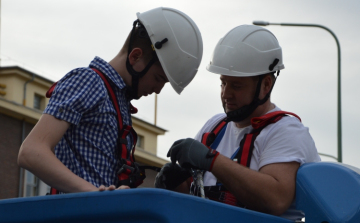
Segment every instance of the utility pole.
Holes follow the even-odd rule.
[[[338,39],[333,31],[332,31],[328,28],[322,25],[316,24],[291,23],[272,23],[264,21],[253,21],[254,26],[255,25],[261,26],[276,25],[285,26],[306,27],[314,27],[323,29],[329,32],[334,38],[336,43],[337,49],[337,56],[338,60],[337,67],[337,74],[338,72],[337,79],[337,142],[338,154],[337,158],[338,162],[342,163],[342,125],[341,98],[341,55],[340,44]]]
[[[1,45],[1,0],[0,1],[0,47]],[[0,68],[1,66],[1,47],[0,49]]]
[[[157,123],[157,95],[155,92],[155,106],[154,110],[155,108],[154,113],[154,124],[156,127]]]

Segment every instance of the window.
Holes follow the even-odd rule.
[[[144,144],[143,146],[144,142],[144,137],[140,135],[138,135],[137,140],[136,147],[143,148]]]
[[[37,196],[38,194],[38,181],[37,177],[30,172],[26,170],[25,171],[25,178],[24,197],[28,197]]]
[[[36,94],[34,96],[34,102],[33,107],[36,109],[43,110],[44,108],[44,97],[40,95]]]

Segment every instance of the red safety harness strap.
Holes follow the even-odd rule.
[[[244,166],[250,167],[251,159],[254,147],[254,143],[257,137],[264,128],[268,125],[276,122],[286,115],[291,115],[298,118],[301,123],[300,117],[293,113],[284,111],[275,111],[277,112],[272,112],[260,117],[255,117],[251,119],[251,123],[253,128],[252,132],[248,134],[245,134],[243,138],[240,142],[238,153],[235,156],[234,162],[235,161]],[[223,186],[212,186],[208,187],[204,187],[205,191],[205,195],[210,199],[231,205],[243,207],[243,205],[236,200],[235,196],[231,193]],[[215,135],[213,141],[215,140],[217,135],[225,125],[223,124],[226,120],[221,120],[219,124],[209,133],[203,133],[202,143],[208,146],[206,137],[212,134]]]
[[[118,173],[119,185],[125,185],[124,182],[128,180],[130,174],[133,174],[136,168],[131,168],[134,164],[135,160],[134,155],[137,139],[137,134],[131,126],[127,125],[123,125],[123,122],[119,106],[117,100],[116,96],[107,78],[102,72],[95,68],[90,68],[93,70],[100,76],[104,83],[117,114],[118,128],[118,136],[117,143],[119,147],[119,154],[121,162],[122,167]],[[132,153],[130,154],[127,148],[127,136],[131,133],[133,140]],[[55,82],[49,89],[46,93],[46,97],[50,98],[58,82]],[[130,112],[133,114],[137,112],[137,109],[130,104]],[[50,194],[57,194],[60,192],[54,188],[50,188]],[[140,174],[142,177],[145,176],[144,171],[140,171]],[[136,186],[140,185],[142,183],[142,179],[141,182],[136,182],[138,183]],[[130,159],[129,161],[127,158],[130,155]],[[131,167],[126,169],[126,166]]]
[[[49,98],[50,98],[58,82],[54,82],[56,83],[53,83],[51,87],[50,87],[46,93],[46,97]]]
[[[247,134],[246,133],[240,143],[239,150],[239,151],[236,156],[236,159],[238,163],[244,166],[250,167],[250,163],[254,147],[254,144],[257,137],[260,133],[263,128],[270,124],[275,123],[280,120],[280,119],[286,115],[291,115],[297,118],[301,121],[300,117],[293,113],[284,111],[276,111],[263,115],[265,116],[251,118],[251,122],[252,126],[254,129],[251,133]]]
[[[226,119],[223,119],[215,126],[211,132],[205,133],[202,135],[202,139],[201,142],[209,148],[210,148],[210,146],[214,141],[220,132],[224,127],[227,124]]]
[[[127,125],[123,125],[121,114],[117,100],[115,94],[106,78],[98,69],[92,68],[95,72],[97,72],[104,82],[106,86],[114,106],[117,112],[117,118],[119,125],[119,134],[118,141],[120,145],[120,158],[122,167],[120,169],[118,173],[118,178],[119,182],[117,186],[124,185],[128,185],[132,187],[136,187],[143,183],[142,179],[146,178],[145,177],[145,172],[140,170],[138,166],[135,164],[135,160],[134,153],[136,145],[137,139],[137,135],[132,126]],[[127,140],[126,138],[130,133],[133,137],[133,146],[131,150],[133,153],[129,154],[130,151],[127,150]],[[130,175],[134,175],[134,180],[130,179]],[[131,110],[135,109],[132,105]],[[130,156],[130,160],[126,159]]]
[[[56,189],[51,187],[50,189],[50,193],[48,194],[52,195],[59,194],[59,191]]]
[[[117,114],[117,118],[120,130],[123,129],[123,124],[121,114],[117,101],[114,91],[113,91],[111,86],[106,77],[98,70],[94,68],[92,68],[101,78],[103,81],[105,85],[109,95],[113,104]]]
[[[255,117],[251,119],[251,123],[252,127],[256,130],[260,129],[260,130],[267,126],[269,124],[274,123],[280,120],[283,116],[287,115],[291,115],[299,119],[300,123],[301,121],[300,117],[295,114],[291,112],[283,111],[276,111],[274,112],[268,113],[263,116],[259,117]]]
[[[128,156],[129,151],[127,149],[127,141],[126,137],[130,134],[132,134],[134,139],[134,142],[132,150],[135,150],[135,147],[137,139],[137,135],[131,126],[125,125],[124,127],[119,105],[118,104],[116,96],[109,82],[105,76],[102,72],[94,68],[92,68],[102,79],[106,86],[107,90],[117,114],[117,119],[119,127],[119,138],[118,142],[120,143],[121,147],[120,152],[121,156],[120,158],[126,160]],[[135,159],[133,156],[133,152],[130,156],[130,160],[135,163]]]
[[[249,167],[250,165],[251,158],[252,154],[252,151],[254,147],[254,142],[256,138],[257,134],[251,133],[253,134],[245,134],[243,138],[240,143],[240,148],[236,156],[237,158],[237,162],[242,165],[245,166]]]

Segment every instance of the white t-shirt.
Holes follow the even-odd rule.
[[[289,116],[285,116],[277,122],[269,125],[263,129],[257,137],[254,143],[254,148],[249,168],[258,171],[263,166],[274,163],[287,162],[297,162],[301,165],[310,162],[316,162],[320,161],[315,144],[309,132],[308,128],[303,125],[296,117]],[[241,128],[236,127],[235,122],[229,122],[227,126],[223,137],[217,148],[218,153],[230,158],[236,151],[239,147],[240,142],[243,138],[245,134],[249,133],[253,130],[252,126]],[[201,141],[203,133],[209,132],[227,115],[224,113],[216,115],[209,120],[207,122],[198,133],[195,138],[196,140]],[[204,186],[211,186],[216,185],[217,178],[210,172],[206,172],[204,176]],[[280,111],[279,107],[276,107],[268,112]],[[293,220],[292,217],[284,216],[285,217]]]

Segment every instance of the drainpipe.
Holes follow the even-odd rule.
[[[24,87],[23,103],[23,106],[26,106],[26,90],[27,84],[33,81],[34,81],[35,75],[36,74],[32,74],[32,78],[29,80],[25,82]]]
[[[23,197],[23,193],[24,179],[24,169],[20,167],[20,171],[19,184],[19,190],[18,197]],[[23,142],[25,138],[25,120],[23,120],[22,123],[22,131],[21,142]]]
[[[19,197],[22,197],[23,195],[24,173],[24,169],[22,168],[20,168],[19,186]],[[23,102],[23,106],[26,106],[26,92],[27,84],[33,81],[34,81],[35,75],[36,74],[32,74],[32,78],[29,80],[25,82],[24,87]],[[21,142],[23,142],[25,138],[25,120],[23,120],[22,123],[22,133]]]

